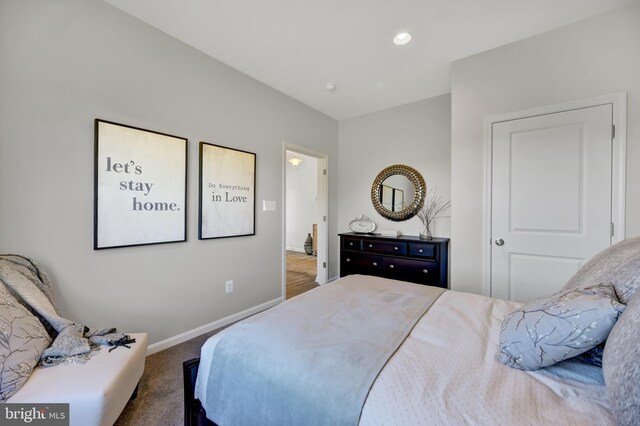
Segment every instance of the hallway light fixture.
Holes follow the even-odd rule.
[[[407,32],[400,32],[394,37],[393,42],[394,44],[399,46],[404,45],[410,42],[412,38],[411,34]]]
[[[302,159],[298,158],[297,155],[294,154],[294,157],[290,158],[288,161],[295,167],[297,167],[302,161]]]

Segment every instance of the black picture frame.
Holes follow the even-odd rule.
[[[187,241],[187,192],[188,142],[187,138],[95,118],[94,171],[94,225],[93,250],[183,242]]]
[[[256,204],[255,192],[256,188],[256,177],[257,157],[255,153],[200,141],[199,148],[199,205],[198,236],[199,240],[251,236],[256,234],[255,220]]]

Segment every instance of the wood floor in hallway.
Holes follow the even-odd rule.
[[[317,257],[308,255],[302,253],[291,251],[287,251],[286,268],[286,298],[289,299],[317,287],[316,278]]]

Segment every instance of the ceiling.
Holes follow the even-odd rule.
[[[451,68],[453,61],[587,18],[639,0],[314,0],[105,0],[106,2],[172,36],[333,118],[340,120],[400,105],[450,92]],[[392,42],[393,35],[402,30],[412,32],[413,40],[405,46],[395,46]],[[325,84],[330,81],[335,82],[337,89],[333,92],[325,91]]]

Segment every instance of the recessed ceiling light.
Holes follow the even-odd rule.
[[[404,45],[410,42],[412,38],[411,34],[407,32],[403,32],[399,33],[394,37],[393,42],[394,44],[400,46],[400,45]]]

